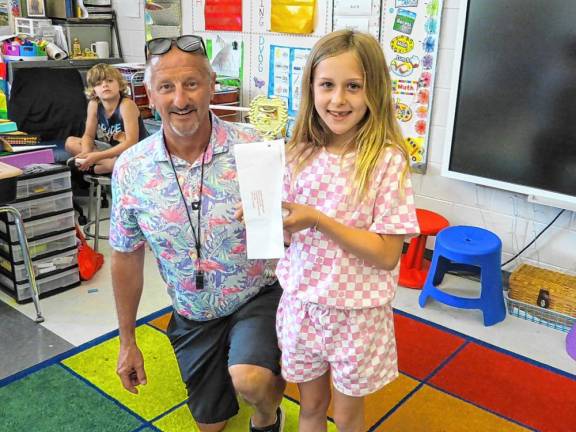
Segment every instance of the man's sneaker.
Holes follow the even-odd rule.
[[[282,408],[278,406],[276,414],[277,416],[276,421],[273,425],[263,428],[257,428],[252,425],[252,422],[250,418],[250,432],[283,432],[285,419],[285,416]]]

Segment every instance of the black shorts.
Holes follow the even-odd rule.
[[[233,365],[242,364],[256,365],[269,369],[276,375],[280,375],[280,352],[278,345],[275,325],[277,308],[282,291],[277,281],[274,285],[264,286],[256,296],[234,313],[228,316],[208,321],[191,321],[174,312],[166,332],[175,351],[183,381],[186,383],[189,398],[188,405],[195,420],[201,423],[216,423],[227,420],[237,414],[239,408],[236,394],[228,368]]]

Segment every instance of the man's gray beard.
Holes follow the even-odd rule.
[[[182,137],[188,137],[193,135],[198,131],[199,127],[199,123],[196,123],[195,127],[194,128],[191,133],[189,130],[185,133],[184,133],[179,130],[172,124],[171,123],[171,128],[177,136]]]

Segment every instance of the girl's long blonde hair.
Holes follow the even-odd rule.
[[[391,79],[383,52],[376,39],[370,35],[350,30],[341,30],[330,33],[319,40],[312,49],[303,72],[302,81],[302,93],[299,110],[291,138],[287,146],[288,159],[295,164],[296,173],[300,172],[328,142],[331,132],[315,110],[313,94],[313,81],[315,68],[321,61],[350,51],[357,59],[364,73],[364,89],[367,108],[366,114],[359,124],[357,134],[347,145],[344,152],[355,151],[356,155],[354,174],[355,200],[360,200],[367,192],[373,172],[386,147],[397,147],[406,160],[407,168],[409,158],[404,139],[396,119],[394,105],[391,94]]]

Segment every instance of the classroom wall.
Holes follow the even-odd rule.
[[[464,224],[480,226],[491,230],[499,235],[503,242],[503,261],[507,260],[527,244],[554,218],[560,209],[528,203],[524,195],[489,188],[465,182],[445,178],[440,175],[446,132],[456,35],[460,0],[444,0],[429,143],[428,166],[425,174],[414,174],[413,179],[419,207],[435,211],[445,216],[453,225]],[[547,232],[516,261],[507,266],[505,270],[513,270],[518,263],[525,262],[576,274],[576,217],[573,212],[566,211]],[[141,13],[139,18],[119,16],[118,20],[126,62],[143,62],[144,25],[143,16],[143,0],[139,0]],[[182,0],[183,33],[191,33],[192,2]],[[433,239],[429,239],[428,247],[433,249]],[[113,0],[114,5],[121,0]]]
[[[452,78],[452,71],[458,22],[460,0],[444,0],[443,12],[433,105],[427,171],[425,175],[414,175],[418,206],[442,213],[453,224],[469,224],[488,228],[498,234],[503,241],[503,261],[507,260],[527,244],[555,217],[560,209],[528,203],[524,195],[504,191],[445,178],[440,175],[444,148],[447,144],[445,138]],[[566,211],[545,234],[516,261],[507,266],[506,270],[513,270],[517,263],[524,262],[560,270],[576,273],[576,218],[573,212]]]

